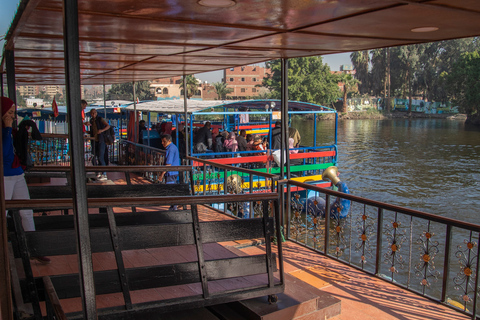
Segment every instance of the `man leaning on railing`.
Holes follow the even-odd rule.
[[[162,144],[166,151],[165,162],[164,166],[180,166],[180,160],[179,151],[177,147],[172,142],[172,138],[170,134],[166,134],[161,137]],[[169,172],[162,171],[158,180],[162,181],[165,176],[165,184],[173,184],[177,183],[177,180],[179,173],[178,171],[167,171]],[[177,205],[171,205],[170,210],[177,210]]]

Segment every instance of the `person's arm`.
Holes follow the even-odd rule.
[[[109,130],[110,126],[103,118],[102,120],[102,124],[103,122],[104,128],[102,129],[100,129],[96,132],[98,132],[98,134],[102,133],[108,130]]]

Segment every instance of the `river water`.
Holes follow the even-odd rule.
[[[439,119],[394,119],[392,120],[340,120],[338,128],[338,165],[341,179],[347,183],[351,193],[358,196],[478,224],[480,219],[480,129],[466,127],[462,121]],[[317,126],[317,145],[331,144],[334,140],[334,121],[318,121]],[[314,120],[296,120],[292,121],[292,126],[298,128],[302,136],[302,144],[313,145]]]

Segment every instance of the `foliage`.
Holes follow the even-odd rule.
[[[360,83],[358,87],[359,94],[364,94],[369,92],[370,87],[369,74],[370,54],[368,50],[366,51],[357,51],[351,53],[350,58],[354,67],[356,71],[356,77]]]
[[[187,75],[186,78],[187,95],[187,99],[189,99],[193,96],[194,96],[198,89],[198,82],[196,78],[192,75]],[[183,88],[183,78],[179,86],[182,90]]]
[[[215,91],[221,100],[225,100],[227,94],[233,92],[233,89],[231,88],[227,88],[227,84],[224,82],[215,82],[211,84],[214,86]]]
[[[377,49],[351,53],[351,59],[356,71],[355,77],[362,82],[359,87],[361,95],[365,93],[376,96],[387,96],[412,99],[417,97],[431,101],[440,101],[445,102],[448,98],[447,94],[448,86],[445,81],[441,81],[441,74],[450,72],[462,53],[469,52],[479,49],[479,42],[477,38],[460,39],[397,47]],[[386,83],[390,83],[390,90],[389,90]]]
[[[460,107],[460,110],[470,115],[476,114],[480,113],[480,54],[478,50],[471,52],[467,52],[461,55],[460,59],[454,64],[450,73],[444,72],[442,75],[442,79],[448,89],[447,92],[448,96]]]
[[[358,86],[360,82],[359,80],[354,78],[355,77],[351,74],[339,74],[341,75],[337,75],[337,81],[343,83],[343,101],[342,106],[340,110],[337,111],[342,112],[348,112],[347,99],[347,94],[350,92],[354,92],[358,90]]]
[[[336,76],[331,74],[329,66],[323,63],[321,57],[308,57],[288,59],[288,99],[293,100],[313,103],[327,105],[336,100],[340,95]],[[267,63],[267,67],[271,68],[271,72],[270,76],[263,79],[263,85],[270,90],[272,99],[281,99],[281,60],[275,60]]]
[[[132,101],[134,100],[133,93],[133,82],[118,84],[113,84],[111,88],[107,94],[107,100],[123,99]],[[140,100],[154,100],[155,96],[150,87],[150,81],[139,81],[135,83],[135,90],[136,96]]]

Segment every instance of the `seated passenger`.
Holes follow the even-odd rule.
[[[252,150],[255,151],[261,151],[266,150],[262,141],[262,137],[257,135],[256,137],[255,135],[254,141],[252,145]],[[259,155],[265,155],[266,153],[262,152],[264,153],[255,153],[254,155],[258,156]]]
[[[292,150],[295,148],[294,144],[294,140],[293,138],[289,138],[289,154],[297,154],[298,152],[298,150]]]
[[[238,148],[238,143],[236,139],[235,134],[234,132],[230,132],[228,139],[227,138],[224,142],[224,146],[227,152],[236,152]]]

